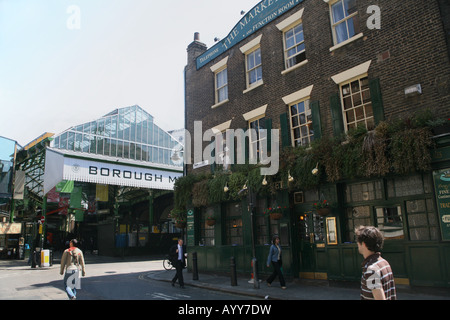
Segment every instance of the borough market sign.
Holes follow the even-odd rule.
[[[299,4],[303,2],[303,0],[264,0],[251,9],[230,32],[227,37],[219,42],[197,58],[197,69],[199,69],[235,45],[249,36],[275,19],[292,9]]]

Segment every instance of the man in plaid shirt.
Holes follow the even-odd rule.
[[[380,252],[384,243],[384,239],[382,234],[377,228],[361,226],[355,230],[357,244],[359,253],[363,255],[364,259],[362,266],[361,291],[361,300],[396,300],[396,292],[394,278],[390,265],[386,260],[382,258]]]

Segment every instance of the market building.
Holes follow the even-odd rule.
[[[354,239],[354,229],[360,225],[376,225],[386,237],[383,255],[391,264],[398,284],[448,287],[450,283],[450,209],[448,191],[450,180],[450,74],[449,9],[445,1],[382,1],[375,4],[367,0],[287,0],[271,1],[263,0],[247,12],[226,37],[210,48],[201,42],[198,32],[187,48],[187,65],[185,69],[185,127],[190,136],[186,141],[186,176],[178,180],[175,187],[175,212],[187,218],[187,242],[191,252],[197,252],[199,271],[230,271],[230,258],[235,257],[238,272],[251,274],[251,258],[257,257],[259,275],[272,272],[265,264],[272,236],[280,235],[283,252],[283,269],[288,277],[318,279],[360,281],[362,259]],[[279,171],[274,175],[260,173],[268,164],[259,160],[278,155]],[[241,144],[234,138],[242,131],[250,132]],[[238,159],[243,153],[247,162],[243,165]],[[202,134],[194,134],[201,124]]]
[[[18,152],[16,164],[16,172],[24,172],[25,178],[23,200],[16,202],[16,221],[21,221],[26,225],[25,240],[31,248],[40,247],[58,249],[65,248],[67,240],[74,237],[80,240],[84,250],[104,255],[133,254],[167,251],[174,238],[180,237],[182,229],[176,228],[170,217],[170,211],[173,207],[173,187],[175,180],[183,175],[183,147],[178,140],[158,126],[151,115],[137,105],[116,109],[97,120],[74,126],[57,135],[45,134],[41,137]]]
[[[21,223],[15,223],[11,218],[14,198],[20,196],[20,190],[14,191],[13,187],[14,183],[14,163],[17,149],[21,147],[16,141],[5,137],[0,137],[0,258],[11,258],[19,256],[19,244],[21,239],[22,227]]]

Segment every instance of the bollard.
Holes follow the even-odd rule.
[[[231,264],[230,262],[231,270],[231,286],[237,286],[236,266],[236,265],[234,257],[231,257]]]
[[[197,258],[197,252],[193,252],[192,255],[193,271],[193,280],[199,280],[198,275]]]
[[[36,268],[37,263],[36,262],[36,251],[32,251],[34,252],[30,253],[31,255],[31,268]]]
[[[254,287],[255,289],[259,289],[260,287],[258,274],[257,269],[257,260],[258,259],[254,258],[252,260],[253,275],[253,279]]]

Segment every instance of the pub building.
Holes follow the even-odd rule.
[[[188,45],[185,72],[185,129],[192,134],[196,122],[201,122],[203,130],[212,129],[216,136],[209,140],[186,142],[186,149],[199,144],[212,154],[205,159],[194,159],[194,151],[186,161],[186,175],[175,183],[175,210],[187,214],[187,243],[190,252],[197,252],[198,271],[230,272],[230,258],[235,257],[237,271],[250,277],[252,258],[257,258],[257,270],[260,277],[272,273],[265,263],[273,235],[281,238],[283,268],[288,278],[360,281],[362,258],[355,243],[354,230],[361,225],[374,225],[384,233],[385,243],[382,254],[391,264],[398,285],[450,287],[450,63],[449,14],[445,1],[380,1],[375,4],[367,0],[264,0],[248,10],[227,36],[209,48],[200,40],[200,33],[195,33],[193,42]],[[279,154],[279,171],[273,175],[261,175],[262,162],[241,164],[234,161],[239,150],[220,148],[218,141],[229,143],[233,136],[228,134],[239,129],[255,131],[246,140],[244,153],[246,157]]]
[[[25,241],[31,249],[40,248],[59,250],[65,248],[69,239],[74,238],[79,239],[81,248],[89,253],[104,255],[134,255],[166,252],[176,238],[181,236],[182,229],[177,228],[169,213],[173,207],[173,188],[175,180],[183,175],[183,146],[174,136],[160,128],[155,122],[153,117],[138,105],[116,109],[96,120],[74,126],[57,135],[47,133],[18,152],[16,163],[16,172],[25,172],[24,200],[15,201],[15,221],[23,223],[26,227],[23,232]]]

